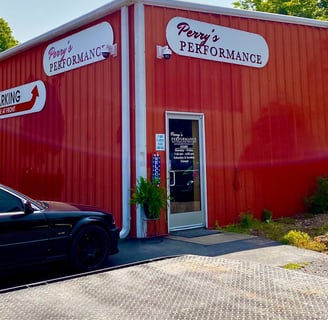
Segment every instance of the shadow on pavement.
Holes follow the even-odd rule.
[[[282,245],[280,243],[266,239],[252,236],[229,233],[223,233],[211,230],[201,229],[196,229],[172,233],[168,236],[159,237],[144,239],[129,239],[121,240],[119,244],[119,253],[109,257],[108,262],[104,267],[114,269],[129,265],[153,260],[190,254],[204,256],[213,257],[235,252]],[[67,277],[76,276],[69,268],[66,263],[57,263],[55,264],[39,266],[15,270],[0,276],[0,290],[5,290],[14,287],[28,286],[33,283],[46,283],[53,280]]]

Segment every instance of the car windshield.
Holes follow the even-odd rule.
[[[47,208],[46,204],[40,201],[37,201],[15,190],[7,186],[1,185],[0,183],[0,188],[17,196],[24,200],[29,202],[35,206],[41,208],[39,209],[43,209]]]

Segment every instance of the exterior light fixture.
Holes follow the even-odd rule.
[[[172,54],[172,52],[167,45],[165,46],[160,46],[158,45],[156,46],[157,58],[160,59],[164,58],[165,60],[169,60],[171,58]]]

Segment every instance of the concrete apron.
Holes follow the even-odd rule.
[[[2,319],[88,319],[209,319],[326,319],[328,312],[328,279],[251,261],[227,259],[220,257],[209,257],[189,255],[146,263],[65,280],[52,283],[33,286],[20,290],[0,294],[0,313]]]

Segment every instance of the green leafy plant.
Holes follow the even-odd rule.
[[[298,263],[289,263],[283,266],[284,269],[293,270],[299,270],[307,266],[308,264],[309,266],[309,262],[302,262]]]
[[[311,213],[315,214],[326,213],[328,209],[328,178],[327,176],[317,177],[317,182],[316,187],[314,191],[310,196],[305,198],[304,201],[306,205],[309,209]]]
[[[239,215],[238,224],[234,224],[228,225],[222,228],[218,226],[217,229],[221,229],[229,232],[240,233],[248,234],[249,233],[251,229],[256,229],[259,223],[261,223],[260,221],[253,218],[253,213],[249,210],[245,212],[241,212]]]
[[[244,212],[240,214],[240,223],[243,228],[249,228],[251,227],[254,220],[252,212],[249,210],[246,212]]]
[[[312,214],[302,214],[302,216],[298,215],[294,217],[286,217],[271,221],[270,223],[267,223],[262,220],[255,219],[250,211],[241,213],[239,217],[239,223],[228,225],[223,227],[217,226],[217,229],[229,232],[248,234],[264,237],[272,240],[316,251],[326,251],[327,247],[326,242],[319,237],[328,233],[328,223],[323,224],[319,227],[311,226],[311,224],[304,227],[300,221],[305,217],[310,220],[316,216]],[[299,230],[296,228],[305,228],[306,232]]]
[[[132,189],[132,194],[130,200],[130,204],[142,205],[144,209],[145,214],[148,219],[158,219],[160,216],[160,210],[166,208],[168,203],[169,198],[167,196],[166,190],[159,186],[160,181],[157,179],[151,181],[143,177],[139,177],[137,181],[136,185],[134,189]]]
[[[315,234],[316,236],[321,235],[328,233],[328,223],[323,224],[321,227],[320,227],[315,230]]]
[[[303,232],[295,230],[290,230],[282,239],[282,243],[293,245],[301,248],[308,249],[316,251],[324,251],[326,248],[325,244],[322,243],[317,241],[312,240],[312,238],[305,232]]]
[[[263,218],[264,222],[269,223],[272,221],[273,214],[272,211],[271,211],[267,209],[263,209]]]

